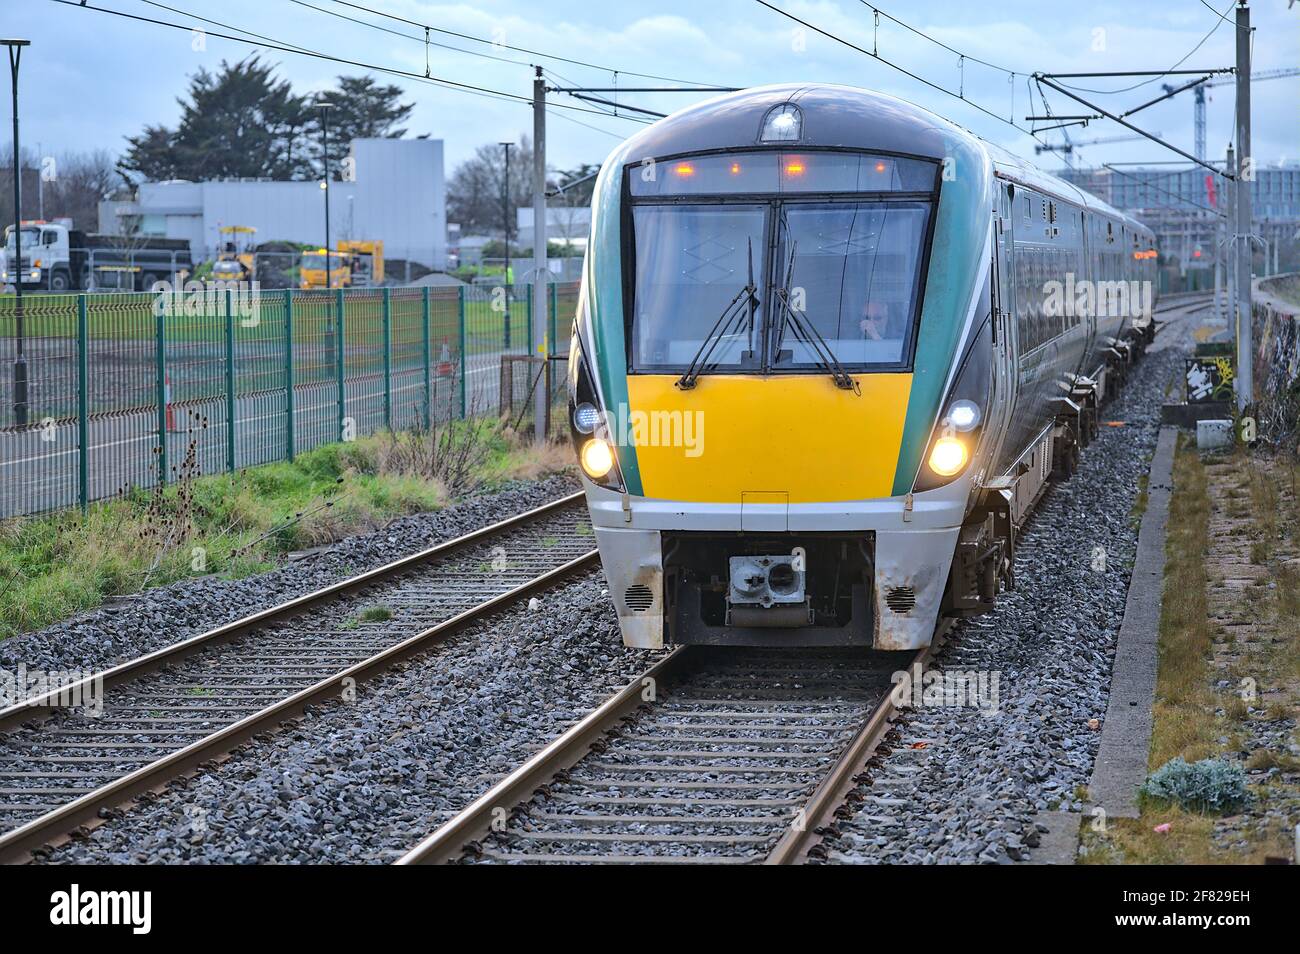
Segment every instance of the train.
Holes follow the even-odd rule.
[[[775,85],[719,95],[656,122],[618,146],[601,167],[593,195],[591,229],[568,356],[569,424],[601,560],[625,645],[646,648],[680,645],[861,646],[890,652],[929,646],[941,621],[990,611],[1001,588],[1013,586],[1016,537],[1050,481],[1073,474],[1080,449],[1097,435],[1098,413],[1153,337],[1157,251],[1152,231],[1099,199],[925,109],[883,93],[837,85]]]

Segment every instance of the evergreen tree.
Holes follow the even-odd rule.
[[[401,138],[408,130],[394,127],[409,117],[414,104],[400,102],[401,88],[379,84],[371,77],[338,76],[338,87],[317,97],[296,95],[288,81],[275,78],[275,66],[262,64],[255,54],[232,65],[224,61],[215,73],[200,69],[190,80],[187,95],[178,100],[183,112],[176,129],[150,124],[137,136],[128,138],[128,148],[119,166],[124,172],[152,182],[176,178],[197,181],[226,178],[319,179],[322,173],[320,110],[313,107],[317,99],[329,102],[330,168],[335,179],[345,174],[342,160],[349,152],[353,138]]]
[[[322,174],[321,157],[321,110],[313,107],[316,102],[328,102],[330,170],[333,179],[341,179],[344,173],[343,160],[350,152],[352,140],[362,138],[401,138],[407,133],[406,128],[392,128],[407,119],[413,109],[414,103],[400,103],[401,89],[393,85],[380,86],[371,76],[356,77],[338,76],[338,89],[324,92],[313,100],[309,111],[311,115],[311,153],[316,178]]]

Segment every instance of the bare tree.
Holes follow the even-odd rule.
[[[461,224],[462,234],[499,234],[507,220],[507,210],[502,206],[505,177],[504,149],[499,143],[481,145],[472,157],[457,167],[447,186],[448,220]],[[510,192],[508,215],[511,239],[516,235],[515,208],[531,205],[533,185],[532,180],[533,152],[530,139],[521,135],[519,143],[510,150],[509,186]]]

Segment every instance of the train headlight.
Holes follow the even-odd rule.
[[[961,440],[955,437],[945,435],[939,438],[933,445],[928,463],[931,470],[942,477],[951,477],[961,472],[968,462],[968,453],[965,445]]]
[[[791,103],[783,103],[771,108],[765,116],[760,136],[761,142],[799,142],[802,138],[802,112],[799,107]]]
[[[610,472],[614,465],[614,454],[608,442],[601,438],[590,438],[583,446],[580,453],[580,459],[583,470],[593,480],[603,478]]]
[[[950,405],[946,416],[948,423],[956,430],[962,432],[969,432],[980,424],[982,416],[979,406],[973,401],[966,399],[962,399],[954,402]]]
[[[577,405],[573,411],[573,420],[575,429],[582,434],[591,434],[599,422],[600,414],[596,407],[590,403],[585,402]]]

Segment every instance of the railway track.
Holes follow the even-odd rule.
[[[580,492],[242,619],[0,711],[0,862],[24,861],[36,850],[99,818],[107,810],[190,772],[317,702],[348,697],[357,683],[512,603],[598,565],[584,499]],[[102,684],[102,704],[86,709],[66,706],[69,699],[86,700],[98,681]]]
[[[795,863],[817,852],[822,832],[888,736],[896,709],[891,694],[895,672],[926,664],[943,641],[937,636],[935,647],[915,653],[871,653],[825,650],[715,650],[680,647],[564,733],[402,857],[398,864],[469,863],[777,863]]]

